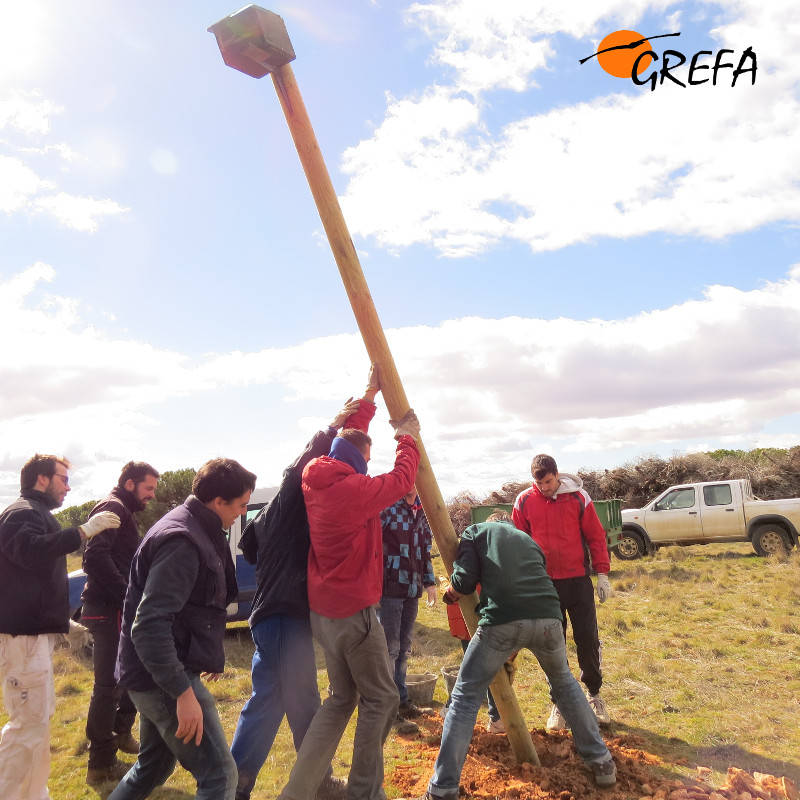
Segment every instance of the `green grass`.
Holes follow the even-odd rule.
[[[696,766],[711,767],[713,782],[722,783],[728,765],[789,777],[800,782],[800,624],[796,613],[800,604],[800,555],[796,551],[787,559],[761,559],[745,544],[663,549],[654,557],[633,562],[612,561],[611,584],[616,596],[597,609],[604,656],[604,696],[615,718],[608,735],[637,734],[647,750],[667,761],[666,772],[676,777],[696,774]],[[53,769],[50,785],[52,798],[97,798],[98,793],[84,784],[86,759],[83,729],[92,684],[90,667],[60,648],[55,657],[58,704],[52,732]],[[226,641],[228,661],[225,679],[211,686],[227,733],[232,736],[240,710],[250,691],[249,670],[253,647],[246,624],[229,626]],[[444,605],[429,610],[421,604],[409,672],[439,672],[442,666],[461,660],[459,641],[449,636]],[[550,707],[544,678],[532,655],[523,650],[514,687],[529,726],[542,728]],[[290,734],[285,721],[256,787],[255,798],[276,797],[295,759]],[[179,767],[165,787],[151,795],[156,800],[176,800],[195,796],[192,778]],[[390,735],[385,751],[387,772],[397,763],[408,763],[409,751]],[[337,774],[345,776],[352,746],[353,722],[340,745],[334,765]],[[328,685],[320,652],[316,653],[321,691]],[[446,699],[444,684],[440,678],[433,698],[438,704]],[[570,639],[570,664],[577,666]]]

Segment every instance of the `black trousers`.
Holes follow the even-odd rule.
[[[602,684],[601,661],[601,653],[594,597],[594,588],[590,576],[582,576],[574,578],[558,579],[553,580],[561,605],[564,635],[566,642],[567,618],[572,627],[572,632],[576,647],[581,681],[592,695],[599,693]]]
[[[84,603],[81,621],[91,632],[94,639],[93,656],[94,684],[87,717],[86,734],[89,741],[89,768],[100,768],[114,765],[116,758],[116,734],[131,732],[137,711],[126,691],[117,685],[114,675],[120,632],[120,608]]]

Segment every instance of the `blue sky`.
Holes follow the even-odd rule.
[[[551,451],[563,469],[610,468],[650,453],[798,444],[798,333],[800,326],[798,71],[794,4],[589,0],[564,4],[534,0],[395,2],[301,0],[267,6],[284,18],[297,56],[294,70],[432,462],[445,498],[465,488],[484,492],[527,476],[531,455]],[[75,463],[69,504],[103,496],[127,459],[145,459],[161,470],[195,467],[217,454],[237,458],[270,487],[314,431],[364,385],[368,361],[271,81],[255,80],[224,65],[208,26],[238,9],[219,0],[26,2],[5,4],[7,39],[0,66],[0,501],[15,497],[20,466],[33,451],[63,453]],[[624,28],[649,36],[680,31],[681,37],[652,41],[657,54],[669,46],[686,54],[728,47],[734,64],[748,45],[758,54],[757,81],[722,70],[716,85],[639,87],[605,73],[591,56],[605,35]],[[394,446],[383,409],[374,422],[373,474],[390,467]]]

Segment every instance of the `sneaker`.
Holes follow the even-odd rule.
[[[398,715],[404,718],[414,718],[422,715],[423,711],[411,701],[405,701],[400,703],[398,710]]]
[[[598,787],[608,787],[613,786],[616,782],[616,767],[612,759],[598,764],[592,764],[591,767]]]
[[[118,760],[113,764],[105,767],[87,767],[86,784],[93,786],[108,782],[118,782],[126,775],[129,770],[131,765]]]
[[[502,719],[492,720],[490,719],[488,724],[486,728],[487,732],[495,734],[500,734],[506,732],[504,724]]]
[[[397,734],[404,735],[412,735],[420,733],[420,727],[414,722],[404,719],[398,714],[392,726],[392,730]]]
[[[139,751],[139,743],[130,731],[116,734],[116,745],[118,750],[127,754],[138,755]]]
[[[316,792],[316,800],[341,800],[345,797],[347,788],[347,781],[341,778],[337,778],[332,775],[323,780]]]
[[[600,725],[608,725],[611,721],[610,714],[606,706],[599,693],[594,695],[589,694],[588,699],[590,705]]]
[[[546,723],[546,730],[551,731],[566,730],[568,726],[565,719],[561,713],[557,705],[553,703],[550,714]]]

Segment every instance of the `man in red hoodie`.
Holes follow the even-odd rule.
[[[613,595],[608,578],[610,566],[606,535],[589,495],[582,487],[582,480],[577,476],[559,472],[555,461],[551,455],[539,454],[532,461],[533,486],[521,492],[514,503],[512,519],[517,528],[528,533],[541,548],[546,558],[546,570],[558,593],[562,612],[565,638],[567,616],[570,621],[576,646],[581,680],[587,687],[590,703],[600,724],[608,724],[611,717],[600,694],[602,682],[601,655],[593,587],[590,575],[592,569],[598,573],[596,592],[601,603]],[[548,730],[567,729],[567,723],[554,701],[546,726]]]
[[[310,545],[308,568],[308,588],[312,633],[323,649],[330,685],[329,693],[305,734],[289,779],[279,796],[283,800],[313,800],[357,704],[359,709],[347,793],[348,800],[384,800],[383,746],[399,706],[399,694],[389,667],[385,635],[376,614],[383,586],[381,511],[413,488],[420,457],[414,438],[420,430],[416,415],[410,410],[400,422],[392,422],[398,444],[394,468],[388,473],[374,477],[366,475],[372,441],[366,432],[376,409],[374,399],[380,389],[377,372],[373,367],[361,406],[334,440],[328,455],[313,459],[303,470],[302,487],[309,521]]]

